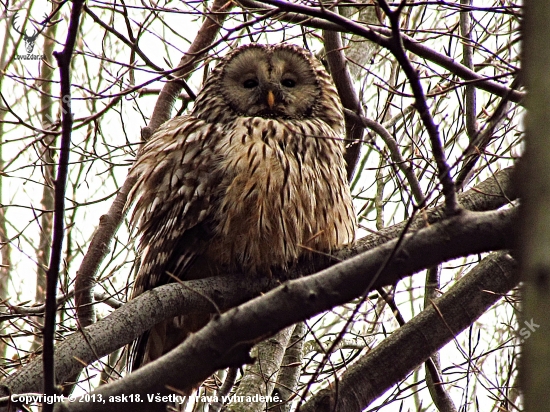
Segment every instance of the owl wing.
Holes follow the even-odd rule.
[[[164,123],[142,148],[130,173],[137,180],[128,198],[128,205],[137,202],[130,222],[134,226],[139,225],[140,243],[138,248],[141,262],[132,293],[133,298],[149,290],[173,280],[169,274],[185,279],[187,271],[197,256],[203,252],[212,236],[214,202],[221,179],[216,164],[218,159],[213,150],[222,133],[219,128],[191,116],[183,116]],[[128,364],[131,370],[135,370],[143,363],[161,356],[165,349],[166,329],[171,322],[165,321],[145,333],[130,346]]]
[[[215,165],[217,159],[212,149],[221,133],[217,127],[193,117],[183,116],[171,120],[162,125],[141,150],[137,160],[129,174],[137,178],[136,184],[129,195],[129,205],[137,200],[131,221],[133,226],[139,222],[139,233],[141,237],[139,248],[141,264],[134,286],[132,297],[136,297],[145,291],[169,282],[172,278],[166,273],[185,279],[185,272],[196,257],[200,255],[211,236],[213,199],[220,180]]]

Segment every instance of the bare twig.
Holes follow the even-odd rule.
[[[349,117],[354,117],[356,122],[360,122],[364,128],[368,128],[378,134],[382,139],[388,148],[390,153],[390,157],[405,176],[411,188],[412,193],[417,204],[419,206],[423,205],[425,198],[416,175],[414,173],[411,162],[406,161],[402,156],[396,141],[384,126],[377,122],[358,115],[349,110],[345,110],[345,115]]]
[[[466,132],[471,142],[477,134],[477,126],[476,93],[475,86],[468,84],[465,87],[465,114]],[[460,29],[462,38],[463,58],[462,62],[468,69],[473,70],[473,46],[471,40],[471,22],[470,15],[471,11],[465,10],[460,13]],[[467,6],[471,6],[471,0],[461,0],[461,5]]]
[[[400,28],[400,16],[401,6],[405,4],[403,2],[395,11],[390,8],[385,0],[380,0],[379,4],[390,20],[392,31],[392,35],[389,45],[389,49],[399,62],[407,77],[415,98],[415,105],[417,109],[429,136],[434,157],[437,165],[438,175],[443,188],[443,194],[445,198],[446,212],[447,216],[452,216],[460,211],[460,207],[457,201],[455,188],[446,159],[438,129],[430,112],[424,91],[417,72],[412,65],[404,50],[402,40]]]
[[[468,146],[461,157],[463,163],[459,173],[456,179],[456,187],[461,188],[467,183],[474,168],[483,153],[492,140],[495,129],[506,119],[506,116],[510,107],[510,100],[508,96],[504,96],[491,116],[488,120],[485,128],[478,130],[475,136],[473,136]],[[519,84],[520,80],[519,75],[513,82],[514,85]]]
[[[205,20],[195,39],[189,48],[185,56],[183,56],[178,65],[179,70],[175,74],[178,78],[185,79],[189,76],[198,63],[200,58],[208,51],[210,46],[219,32],[222,24],[233,4],[233,2],[226,0],[215,0],[212,6],[211,13],[205,15]],[[148,129],[145,133],[145,139],[150,132],[155,130],[170,117],[171,110],[182,89],[182,84],[177,81],[171,81],[166,83],[161,92],[153,113]]]
[[[242,6],[253,8],[255,12],[265,13],[274,9],[264,5],[269,4],[287,12],[280,16],[280,20],[303,24],[307,26],[327,30],[352,33],[363,37],[389,49],[388,41],[392,34],[390,29],[384,27],[364,26],[330,11],[285,1],[275,0],[264,1],[240,0]],[[502,97],[510,94],[510,100],[516,103],[521,103],[525,97],[525,93],[507,87],[475,72],[450,57],[438,52],[416,40],[401,33],[402,42],[405,49],[448,70],[457,76],[481,89]]]
[[[20,314],[29,315],[33,314],[38,315],[44,314],[46,306],[45,304],[34,306],[29,307],[21,306],[13,306],[9,305],[10,312]],[[56,307],[64,303],[74,296],[74,291],[73,291],[61,296],[57,296],[56,303]]]

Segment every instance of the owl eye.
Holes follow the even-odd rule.
[[[243,82],[243,87],[247,89],[249,89],[257,87],[259,83],[258,82],[256,79],[248,79]]]
[[[283,79],[281,82],[281,83],[284,87],[291,88],[295,87],[296,83],[296,81],[292,79]]]

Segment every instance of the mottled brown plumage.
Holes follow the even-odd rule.
[[[307,51],[296,46],[282,44],[273,46],[251,45],[239,48],[224,58],[207,79],[190,115],[175,118],[163,124],[143,147],[130,174],[137,176],[137,182],[129,198],[129,203],[137,200],[132,220],[139,223],[141,265],[134,286],[133,297],[172,280],[166,272],[185,280],[236,272],[246,275],[269,275],[272,268],[284,268],[312,250],[328,252],[354,240],[355,220],[345,171],[343,138],[344,124],[340,100],[329,76],[319,62]],[[158,357],[180,342],[188,332],[201,325],[189,325],[189,318],[179,318],[158,326],[138,342],[134,355],[134,367]]]

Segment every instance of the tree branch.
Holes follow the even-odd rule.
[[[359,115],[349,110],[345,110],[346,118],[353,117],[355,122],[360,124],[365,128],[367,128],[373,131],[381,137],[390,153],[390,157],[398,168],[405,176],[410,185],[411,191],[418,206],[425,202],[425,197],[412,167],[412,162],[407,161],[403,158],[399,149],[397,141],[393,138],[389,131],[381,124],[375,121]]]
[[[307,330],[306,326],[304,322],[299,322],[295,326],[284,356],[281,369],[277,377],[276,385],[274,390],[274,394],[278,394],[281,401],[278,405],[273,402],[270,406],[270,410],[274,412],[289,412],[292,400],[297,393],[296,389],[298,385],[301,373],[303,356],[302,351]]]
[[[54,340],[56,321],[56,301],[57,283],[60,269],[64,232],[65,197],[73,119],[71,109],[71,87],[70,64],[78,32],[81,10],[84,2],[80,0],[73,1],[66,42],[62,52],[54,52],[60,72],[62,119],[62,129],[58,169],[56,178],[54,182],[54,214],[52,246],[49,267],[47,273],[47,282],[45,308],[45,316],[43,332],[43,393],[47,396],[51,396],[57,393],[55,374]],[[43,410],[47,412],[53,410],[53,405],[43,402]]]
[[[519,277],[514,260],[506,252],[491,254],[459,281],[442,297],[432,302],[432,306],[426,309],[401,328],[395,331],[378,346],[351,366],[340,379],[338,384],[319,392],[300,408],[300,412],[327,412],[331,411],[348,412],[362,410],[410,372],[421,365],[431,355],[453,339],[456,335],[469,326],[491,306],[519,283]]]
[[[517,197],[517,189],[512,183],[512,176],[514,168],[510,167],[499,172],[472,189],[458,196],[459,201],[464,208],[471,211],[476,211],[493,210],[508,204]],[[409,222],[401,222],[401,223],[385,228],[371,235],[365,237],[357,241],[353,247],[344,249],[338,253],[337,258],[344,259],[353,256],[355,252],[360,252],[372,249],[384,243],[388,240],[398,238]],[[445,215],[443,206],[439,206],[428,210],[417,213],[408,227],[409,232],[417,230],[442,220]]]
[[[227,12],[233,7],[233,2],[226,0],[215,0],[213,4],[210,13],[205,14],[205,20],[196,37],[186,53],[181,59],[179,63],[179,69],[174,75],[181,79],[187,79],[198,64],[201,57],[208,51],[210,46],[219,32],[223,22],[227,16]],[[172,108],[176,101],[182,89],[182,84],[176,80],[166,83],[161,92],[146,133],[155,131],[159,126],[170,118]]]
[[[97,358],[108,354],[136,338],[142,333],[161,321],[192,309],[207,311],[212,307],[200,296],[205,295],[212,299],[223,310],[241,303],[274,286],[276,282],[269,283],[266,279],[250,279],[239,276],[206,279],[188,283],[183,287],[177,284],[167,285],[156,289],[131,302],[96,324],[92,325],[73,335],[57,345],[56,352],[56,372],[60,381],[76,372],[83,366],[79,360],[90,363]],[[462,205],[472,210],[492,210],[507,204],[517,197],[511,183],[512,167],[501,171],[472,189],[458,196]],[[40,356],[3,381],[0,396],[16,393],[34,392],[39,391],[42,373]],[[353,247],[339,251],[335,258],[343,260],[363,252],[373,249],[398,236],[403,230],[405,223],[401,223],[359,240]],[[413,230],[434,224],[443,217],[441,206],[418,214],[409,226],[409,230]],[[326,260],[320,259],[323,264],[311,265],[319,268],[326,267]],[[298,276],[300,268],[296,268],[294,276]],[[474,238],[478,238],[480,234],[476,233]]]
[[[218,369],[249,362],[248,351],[255,343],[272,335],[283,328],[359,296],[366,290],[394,283],[404,277],[437,263],[462,256],[511,247],[516,212],[512,209],[479,213],[466,212],[404,237],[400,248],[385,268],[381,266],[394,251],[397,239],[310,276],[287,282],[276,289],[241,305],[213,319],[207,326],[191,336],[173,351],[122,379],[97,389],[94,393],[107,397],[116,394],[169,394],[167,387],[188,387],[206,378]],[[130,341],[159,322],[190,310],[212,310],[211,303],[188,289],[203,286],[201,291],[223,308],[242,301],[254,293],[258,293],[268,285],[270,279],[233,276],[194,281],[185,285],[171,284],[157,288],[130,302],[107,317],[65,340],[58,347],[56,359],[59,379],[68,376],[81,366],[81,362],[89,363]],[[3,390],[19,393],[36,391],[37,378],[41,373],[38,358],[4,381]],[[77,402],[57,407],[61,410],[79,411],[90,410],[98,411],[115,410],[119,405],[92,403],[88,405]],[[149,410],[156,405],[145,402],[133,405],[134,411]]]
[[[289,342],[293,330],[292,326],[281,330],[273,336],[255,345],[251,352],[251,356],[256,360],[246,367],[238,388],[236,392],[236,397],[254,394],[258,394],[264,397],[271,396],[275,385],[277,376],[280,372],[286,348]],[[224,407],[224,412],[263,412],[266,408],[266,401],[245,402],[247,403],[233,401]]]
[[[391,30],[387,28],[366,26],[357,23],[351,20],[326,10],[285,1],[265,1],[239,0],[240,4],[254,12],[262,14],[278,9],[287,12],[280,15],[279,20],[301,24],[308,27],[356,34],[387,48],[388,39],[391,35]],[[513,89],[484,77],[453,59],[426,46],[419,41],[402,34],[403,46],[409,51],[444,68],[455,75],[478,88],[501,97],[509,95],[511,101],[521,104],[525,97],[525,93]],[[277,7],[269,7],[264,4],[269,4]]]
[[[474,66],[473,63],[473,44],[471,39],[472,35],[471,16],[471,10],[465,10],[460,13],[460,33],[462,37],[463,63],[468,69],[472,70]],[[475,87],[469,83],[465,88],[465,123],[466,133],[471,143],[477,134],[477,117],[476,94]],[[467,7],[471,7],[471,0],[461,0],[460,3]]]
[[[336,87],[344,108],[351,111],[359,116],[363,116],[363,112],[360,102],[354,89],[352,80],[347,65],[346,57],[344,53],[342,41],[340,33],[332,31],[324,31],[323,35],[325,48],[326,58],[329,65],[331,75],[335,83]],[[346,151],[345,156],[348,181],[352,180],[353,174],[359,158],[361,149],[361,141],[364,131],[361,122],[359,124],[349,117],[345,117],[346,129]]]

